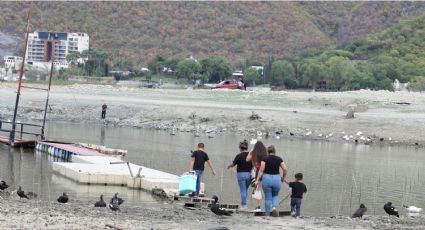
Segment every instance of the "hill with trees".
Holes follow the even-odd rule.
[[[158,54],[164,57],[192,55],[200,59],[209,56],[221,56],[235,62],[240,59],[263,60],[273,56],[290,58],[305,52],[315,52],[330,48],[340,47],[384,29],[400,20],[420,15],[425,9],[425,2],[34,2],[32,30],[43,31],[79,31],[89,33],[92,48],[108,51],[110,63],[123,62],[131,62],[137,65],[145,65]],[[29,2],[0,2],[0,32],[22,38]]]

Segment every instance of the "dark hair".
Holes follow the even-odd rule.
[[[272,145],[268,146],[268,150],[267,148],[268,154],[274,153],[273,154],[277,153],[276,152],[276,150],[274,146],[275,145]]]
[[[301,173],[297,173],[296,172],[295,177],[297,180],[302,180],[303,178],[303,174]]]
[[[266,157],[268,155],[267,150],[265,146],[261,141],[257,141],[252,150],[252,160],[254,163],[261,162],[265,156]]]
[[[204,148],[204,143],[198,143],[197,147],[198,145],[198,148]]]
[[[248,141],[247,140],[243,140],[243,141],[239,143],[239,148],[242,150],[247,150],[248,148]]]

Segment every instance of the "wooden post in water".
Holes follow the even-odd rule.
[[[43,121],[41,132],[41,139],[44,140],[45,138],[45,128],[46,118],[48,106],[50,92],[52,77],[53,77],[54,63],[54,56],[53,54],[52,59],[51,68],[49,78],[49,82],[47,92],[47,97],[46,99],[44,112]]]
[[[10,133],[9,140],[9,145],[13,145],[15,138],[16,121],[19,102],[22,85],[22,80],[24,72],[25,59],[27,48],[28,38],[29,34],[29,30],[32,13],[32,0],[30,3],[30,7],[28,12],[27,23],[25,33],[26,33],[24,45],[24,51],[22,59],[22,62],[20,66],[19,77],[18,87],[16,99],[15,104],[14,113],[12,123],[12,129]]]

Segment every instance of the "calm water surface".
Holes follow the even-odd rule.
[[[276,146],[278,153],[288,165],[290,180],[296,172],[304,173],[304,180],[308,188],[308,194],[302,206],[304,215],[326,216],[339,214],[350,215],[362,203],[366,204],[370,215],[384,215],[383,204],[389,200],[400,209],[403,203],[425,208],[425,150],[406,147],[371,146],[310,141],[275,139],[271,138],[262,140],[267,145],[272,144]],[[63,123],[49,123],[47,137],[57,140],[101,144],[114,148],[128,149],[127,161],[178,175],[188,170],[190,154],[198,142],[203,142],[217,172],[215,177],[206,169],[204,179],[208,196],[219,195],[223,202],[239,203],[239,191],[236,180],[236,171],[224,169],[232,161],[238,150],[238,142],[247,137],[230,134],[209,139],[205,136],[197,137],[189,133],[179,133],[173,136],[163,131],[107,127],[100,125],[86,125]],[[87,200],[95,200],[101,192],[108,197],[118,191],[127,200],[135,202],[154,202],[153,198],[148,193],[123,187],[113,186],[80,185],[52,172],[51,165],[52,159],[38,152],[15,150],[0,145],[0,178],[7,180],[14,186],[21,185],[25,188],[39,193],[41,199],[53,200],[64,191],[68,191],[74,199]],[[291,191],[285,185],[280,194],[282,200]],[[283,209],[289,209],[289,198],[283,202]]]

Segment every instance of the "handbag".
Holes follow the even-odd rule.
[[[262,195],[261,190],[259,190],[255,189],[253,195],[252,193],[252,198],[257,200],[261,200],[262,199]]]

